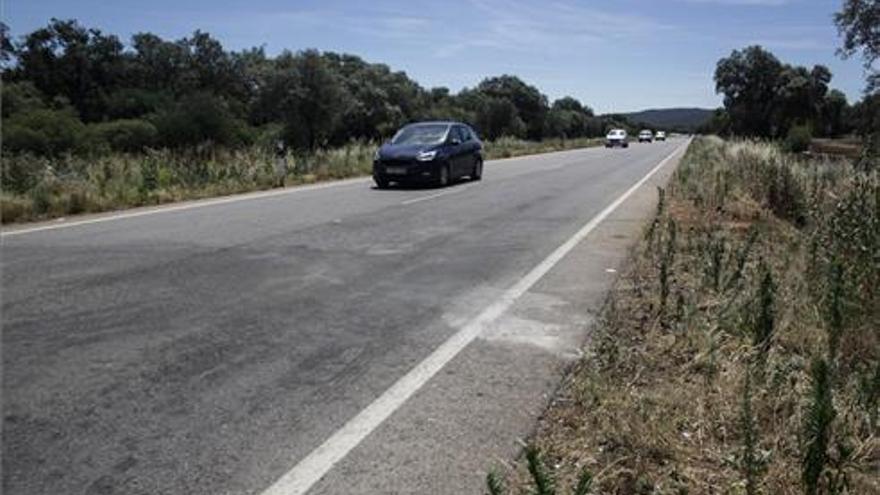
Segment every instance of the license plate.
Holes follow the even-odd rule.
[[[386,173],[390,175],[405,175],[407,171],[405,167],[395,166],[391,166],[393,167],[387,167],[386,169]]]

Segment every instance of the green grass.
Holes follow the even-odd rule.
[[[91,157],[71,155],[52,159],[30,155],[3,155],[0,197],[0,217],[2,223],[23,222],[87,213],[92,213],[248,192],[279,187],[282,181],[276,170],[278,159],[273,153],[257,147],[235,151],[207,147],[183,152],[164,150],[149,150],[145,153],[115,154]],[[308,154],[291,154],[286,157],[287,169],[282,182],[287,186],[370,175],[376,145],[371,143],[354,142],[340,148],[323,150]],[[534,142],[503,138],[485,145],[485,157],[492,159],[564,150],[596,145],[600,141],[593,139],[553,140]]]

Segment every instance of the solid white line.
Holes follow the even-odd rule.
[[[477,316],[438,347],[433,352],[344,425],[267,489],[261,495],[300,495],[305,493],[365,438],[390,416],[462,350],[482,333],[485,328],[505,312],[514,302],[534,285],[605,219],[670,160],[676,154],[687,145],[689,141],[674,151],[592,219]]]
[[[445,196],[452,194],[458,193],[473,187],[473,184],[469,184],[456,187],[455,188],[440,192],[407,200],[400,203],[402,205],[409,205]]]
[[[373,180],[368,178],[357,178],[345,180],[266,191],[254,192],[212,199],[201,200],[175,205],[152,207],[148,209],[112,214],[82,220],[40,225],[33,227],[10,230],[0,232],[0,237],[8,237],[44,231],[53,230],[118,220],[206,207],[292,194],[348,185],[359,184]]]

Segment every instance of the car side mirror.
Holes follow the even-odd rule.
[[[454,138],[450,138],[449,143],[454,146],[460,145],[461,144],[461,140],[458,138],[452,137]]]

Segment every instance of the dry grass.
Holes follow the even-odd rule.
[[[599,146],[604,142],[602,138],[581,138],[569,139],[549,138],[539,142],[522,140],[514,138],[504,137],[492,142],[486,142],[484,151],[486,159],[495,159],[515,157],[533,154],[544,153]]]
[[[149,150],[145,153],[89,157],[69,156],[52,159],[27,155],[4,155],[0,196],[0,220],[4,223],[33,221],[83,213],[92,213],[240,193],[277,187],[281,181],[275,167],[279,159],[272,153],[257,147],[240,150],[208,148],[176,152],[165,150]],[[287,170],[283,175],[285,186],[370,175],[376,146],[371,143],[353,142],[343,147],[306,154],[291,154],[286,157]],[[534,154],[596,145],[599,141],[585,139],[533,142],[504,138],[486,145],[485,154],[488,159]]]
[[[708,493],[809,493],[805,463],[814,441],[810,422],[817,399],[811,362],[830,362],[834,418],[825,428],[815,493],[880,493],[880,446],[877,416],[880,392],[880,185],[877,173],[862,173],[840,163],[808,163],[782,154],[773,146],[745,142],[727,143],[711,138],[696,141],[684,159],[640,245],[634,250],[628,272],[621,277],[607,304],[583,361],[572,371],[541,421],[533,442],[543,452],[550,470],[561,486],[571,486],[585,469],[594,476],[591,493],[637,494]],[[509,475],[515,492],[524,492],[533,484],[523,465]],[[843,326],[837,346],[829,346],[833,334],[832,306],[843,310]],[[845,273],[846,287],[832,286],[828,273],[837,266]],[[666,269],[666,290],[660,273]]]

